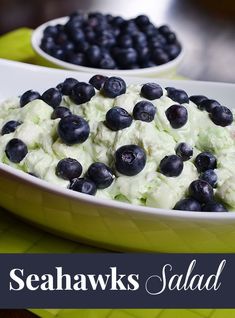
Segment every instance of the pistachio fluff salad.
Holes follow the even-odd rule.
[[[25,92],[18,98],[7,100],[0,105],[0,161],[34,176],[72,190],[103,198],[118,200],[135,204],[161,208],[194,211],[203,211],[224,212],[235,209],[235,126],[232,112],[217,101],[201,95],[188,96],[185,91],[171,87],[164,88],[155,83],[127,86],[122,78],[95,75],[86,83],[70,78],[41,94],[32,90]]]

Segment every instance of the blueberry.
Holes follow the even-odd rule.
[[[107,76],[99,75],[94,75],[94,76],[90,78],[89,83],[94,86],[97,90],[100,90],[102,87],[104,83],[107,79],[108,78]]]
[[[119,47],[124,48],[131,48],[133,45],[132,37],[129,35],[127,34],[126,34],[119,36],[119,38],[117,39],[117,43]]]
[[[95,39],[96,35],[96,34],[93,29],[88,29],[85,33],[86,40],[90,43],[93,43]]]
[[[60,46],[64,44],[68,39],[68,37],[66,33],[64,32],[59,32],[54,38],[56,44],[60,45]]]
[[[111,57],[112,59],[111,52],[105,48],[101,48],[102,58],[110,58]]]
[[[70,145],[76,144],[79,143],[83,143],[89,137],[90,129],[88,124],[86,120],[83,119],[83,118],[76,115],[71,115],[65,117],[61,119],[58,125],[58,134],[61,139],[65,144]]]
[[[199,154],[198,154],[196,158],[195,159],[194,163],[199,173],[204,172],[207,170],[211,169],[215,169],[217,166],[217,161],[214,155],[209,152],[203,152]]]
[[[88,169],[87,174],[88,178],[92,180],[96,185],[97,188],[100,189],[104,189],[110,186],[112,183],[114,179],[114,175],[112,170],[106,165],[104,163],[98,162],[94,162],[96,163],[91,164],[89,168]]]
[[[141,89],[141,95],[145,98],[151,100],[158,99],[163,95],[163,91],[160,85],[159,85],[155,83],[147,83],[143,85]]]
[[[193,103],[197,105],[200,110],[203,110],[204,109],[201,105],[202,102],[208,99],[206,96],[202,95],[193,95],[188,98],[193,102]]]
[[[78,65],[85,66],[87,62],[86,59],[85,55],[83,53],[79,53],[69,52],[66,56],[66,61],[72,64]]]
[[[132,122],[132,118],[130,114],[124,109],[120,107],[112,107],[106,114],[106,124],[111,130],[116,131],[121,130],[130,126]]]
[[[174,210],[193,211],[201,211],[202,208],[200,203],[196,200],[193,198],[185,198],[187,199],[183,199],[179,201],[178,201],[174,207]]]
[[[217,106],[213,108],[210,114],[210,117],[214,124],[224,127],[232,124],[233,120],[233,115],[231,111],[227,107],[223,106]]]
[[[97,191],[97,188],[94,182],[91,180],[83,178],[75,178],[77,179],[73,179],[70,184],[69,189],[82,193],[90,195],[95,195]]]
[[[74,22],[72,27],[71,25],[71,29],[67,31],[72,41],[76,43],[83,41],[84,41],[85,37],[84,32],[82,30],[75,27]]]
[[[169,58],[167,54],[165,54],[165,49],[164,51],[162,43],[158,40],[159,39],[154,37],[150,40],[149,41],[149,46],[151,49],[153,58],[155,55],[157,60],[158,59],[158,55],[161,55],[162,53],[166,55],[166,63],[169,59]],[[164,64],[164,59],[163,62]]]
[[[80,28],[81,24],[78,20],[77,22],[76,19],[70,18],[64,26],[65,31],[68,35],[72,35],[70,34],[75,30],[77,29],[75,28]]]
[[[98,27],[100,22],[100,17],[96,16],[92,15],[94,16],[90,16],[90,15],[89,13],[87,24],[88,26],[93,28],[97,30]]]
[[[178,44],[170,44],[166,46],[165,49],[168,55],[170,60],[173,60],[174,59],[180,54],[181,50],[181,46]]]
[[[41,42],[40,48],[44,51],[49,54],[51,54],[52,51],[55,45],[54,39],[50,37],[46,38],[43,38]]]
[[[205,181],[209,183],[211,186],[215,188],[216,187],[218,178],[216,172],[215,174],[214,170],[211,169],[207,170],[202,173],[201,172],[200,179]]]
[[[126,145],[117,149],[117,150],[115,154],[115,164],[116,170],[120,173],[124,175],[130,176],[134,176],[136,175],[144,169],[146,162],[146,154],[144,150],[140,147],[136,145]]]
[[[190,159],[193,155],[193,148],[189,145],[187,143],[181,142],[183,143],[179,143],[176,148],[176,154],[180,157],[181,157],[183,161],[186,161]]]
[[[96,44],[100,46],[101,47],[105,48],[109,48],[113,46],[116,42],[115,38],[114,38],[113,34],[107,31],[103,31],[101,35],[96,39]]]
[[[210,201],[212,202],[209,202],[204,205],[203,204],[202,211],[209,212],[228,212],[228,211],[225,206],[220,203],[219,203],[215,201]]]
[[[117,17],[113,17],[112,24],[112,25],[120,27],[125,21],[124,18],[123,18],[120,16],[115,16]]]
[[[75,44],[75,48],[74,51],[78,53],[85,53],[87,56],[87,51],[90,47],[90,44],[86,41],[80,41],[82,42],[78,42]]]
[[[100,68],[105,69],[114,69],[116,68],[116,64],[114,60],[111,56],[107,56],[106,54],[106,56],[101,58],[99,65]]]
[[[64,51],[65,55],[69,52],[73,52],[75,48],[75,47],[74,43],[70,41],[68,41],[64,42],[61,46],[61,47]]]
[[[168,87],[166,88],[167,92],[167,96],[172,99],[172,100],[181,104],[184,103],[189,103],[189,98],[187,94],[184,90],[178,89],[176,89],[172,87]]]
[[[64,25],[60,24],[57,24],[56,26],[57,32],[64,32]]]
[[[8,134],[14,132],[19,125],[21,125],[21,122],[12,120],[4,124],[3,128],[2,126],[1,135],[3,135]]]
[[[60,90],[63,95],[65,95],[69,96],[72,92],[73,87],[78,83],[78,80],[74,78],[66,78],[62,84],[61,88]]]
[[[66,107],[62,106],[59,106],[55,108],[51,116],[51,119],[63,118],[68,116],[72,115],[71,111]]]
[[[42,98],[41,97],[41,96],[37,91],[29,90],[27,91],[21,95],[20,100],[20,107],[22,107],[29,103],[30,102],[34,100]]]
[[[161,34],[165,34],[163,35],[170,33],[168,32],[172,32],[171,31],[168,25],[163,25],[159,27],[158,30]]]
[[[168,177],[176,177],[180,175],[183,170],[183,159],[176,155],[171,155],[169,156],[165,156],[161,161],[159,167],[159,169],[161,173]]]
[[[100,24],[101,25],[107,26],[107,21],[106,16],[99,12],[93,12],[88,14],[89,21],[89,25],[93,25],[93,27],[99,28]]]
[[[45,43],[54,43],[54,37],[49,35],[50,36],[43,36],[41,40],[41,45],[43,45]]]
[[[172,105],[167,109],[165,113],[167,118],[169,121],[172,127],[176,129],[183,127],[187,122],[188,118],[188,114],[187,110],[184,106],[180,105]]]
[[[70,21],[75,21],[80,22],[81,25],[84,21],[85,22],[86,17],[83,11],[78,10],[76,11],[71,14],[70,14],[69,18],[70,16]]]
[[[91,99],[95,94],[95,90],[93,86],[89,84],[82,82],[78,82],[73,88],[70,97],[75,104],[82,104],[87,102],[91,100]]]
[[[95,31],[97,31],[97,29],[99,22],[97,18],[89,18],[86,23],[86,26],[93,29]]]
[[[113,33],[116,38],[121,34],[121,30],[119,28],[115,27],[114,29],[113,27]]]
[[[56,175],[61,178],[65,180],[71,180],[80,176],[82,172],[82,167],[80,163],[75,159],[71,158],[65,158],[61,160],[60,160],[57,165],[56,168]]]
[[[130,65],[134,64],[137,62],[138,56],[137,51],[133,48],[121,48],[117,50],[116,51],[114,56],[118,64],[121,68],[126,68],[128,69]]]
[[[87,58],[90,63],[90,65],[95,66],[97,66],[99,63],[101,59],[101,51],[99,47],[100,46],[94,45],[91,46],[87,49],[86,54]]]
[[[160,34],[155,35],[155,41],[159,42],[160,43],[162,47],[164,47],[168,44],[167,43],[165,36],[159,33]]]
[[[146,34],[148,29],[154,29],[155,33],[157,33],[158,35],[159,32],[156,26],[149,20],[149,23],[146,23],[146,24],[139,27],[139,29]]]
[[[65,58],[65,51],[60,47],[55,46],[51,49],[50,53],[53,57],[60,60],[64,60]]]
[[[56,35],[58,31],[56,26],[47,26],[44,30],[43,32],[44,36],[48,37],[49,36],[54,36]]]
[[[175,43],[177,38],[176,39],[176,34],[173,32],[169,32],[165,34],[165,36],[167,43],[172,44],[174,44]]]
[[[147,46],[147,39],[144,33],[140,32],[138,33],[136,33],[135,36],[134,34],[132,38],[133,38],[134,47],[136,48],[140,48],[140,49]]]
[[[152,54],[152,58],[156,65],[161,65],[166,63],[170,61],[168,54],[161,49],[157,49],[153,50]]]
[[[99,24],[96,28],[96,33],[97,37],[95,42],[98,43],[98,39],[99,39],[101,46],[105,46],[109,44],[109,40],[106,32],[108,28],[107,29],[107,24],[104,22],[100,23]]]
[[[133,111],[133,115],[134,119],[139,120],[146,122],[150,122],[153,121],[156,113],[156,108],[151,102],[145,101],[139,101],[134,107]]]
[[[145,34],[149,40],[153,37],[157,35],[159,33],[156,27],[151,23],[145,26],[142,26],[141,29]]]
[[[150,60],[151,61],[147,61],[143,63],[141,63],[141,67],[144,68],[153,67],[157,65],[152,61]]]
[[[102,90],[102,93],[105,97],[114,98],[125,93],[126,91],[126,84],[124,80],[122,78],[118,77],[110,77],[109,79],[108,77],[104,83]]]
[[[62,100],[62,95],[60,91],[56,88],[51,88],[47,90],[42,94],[42,97],[41,97],[43,101],[54,108],[60,105],[60,104]]]
[[[136,24],[141,27],[149,24],[150,23],[149,18],[145,15],[140,15],[136,17],[135,20]]]
[[[149,62],[150,56],[150,51],[148,47],[146,45],[145,47],[139,48],[137,48],[138,58],[138,62],[143,63],[141,64],[148,62]]]
[[[196,180],[192,182],[189,187],[189,195],[200,202],[201,203],[207,203],[213,200],[213,189],[210,184],[203,180]]]
[[[133,35],[137,33],[138,31],[139,33],[138,28],[134,21],[132,20],[126,20],[122,25],[122,31],[123,31],[127,34]]]
[[[203,110],[205,109],[207,112],[211,113],[212,110],[217,106],[221,106],[219,102],[215,100],[211,99],[207,99],[203,100],[200,104],[200,109]]]
[[[44,36],[41,40],[41,44],[48,43],[54,43],[55,45],[54,36]]]
[[[9,160],[14,163],[20,163],[28,153],[28,150],[26,145],[22,140],[14,138],[15,139],[11,139],[7,144],[5,150],[6,155]]]

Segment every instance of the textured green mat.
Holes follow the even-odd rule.
[[[15,218],[8,212],[0,208],[0,253],[70,253],[103,252],[104,250],[99,249],[80,244],[54,236],[24,223]],[[208,309],[190,310],[182,309],[178,310],[172,309],[139,309],[111,310],[113,309],[97,310],[84,309],[80,310],[74,309],[68,310],[50,309],[30,310],[43,318],[133,318],[231,318],[235,317],[235,310],[214,310]],[[34,53],[30,45],[31,29],[23,28],[0,37],[0,58],[2,58],[41,65],[50,66],[43,61],[38,59]],[[179,75],[177,78],[181,78]]]
[[[42,317],[49,318],[55,317],[58,318],[226,318],[230,318],[235,317],[235,310],[234,312],[230,310],[226,313],[225,311],[214,311],[210,309],[193,310],[179,309],[178,310],[172,309],[118,309],[106,309],[86,310],[82,309],[82,310],[65,309],[60,311],[52,310],[44,310],[43,312],[39,310],[33,310],[34,313],[40,315],[45,315]],[[223,316],[220,314],[224,314]]]
[[[48,62],[41,59],[35,54],[31,46],[31,38],[32,30],[27,28],[20,28],[20,29],[10,32],[0,37],[0,58],[18,61],[35,64],[45,66],[53,66]]]
[[[100,252],[104,252],[104,250],[73,242],[69,240],[63,239],[35,228],[18,220],[7,211],[0,208],[0,253],[85,253]]]
[[[139,309],[132,309],[118,310],[107,309],[103,310],[59,310],[33,310],[34,313],[40,315],[42,314],[44,318],[50,318],[54,317],[59,318],[235,318],[235,311],[230,309],[231,310],[222,310],[200,309],[196,310],[176,309]]]

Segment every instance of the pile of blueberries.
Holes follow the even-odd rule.
[[[81,12],[75,12],[69,16],[67,23],[47,26],[44,31],[40,46],[43,51],[56,58],[76,65],[105,69],[135,69],[151,67],[158,65],[164,64],[176,58],[181,53],[181,46],[177,39],[176,34],[166,25],[156,27],[145,14],[132,19],[127,20],[119,16],[106,15],[98,12],[86,14]]]
[[[228,212],[227,211],[226,207],[220,203],[215,200],[213,188],[217,187],[218,178],[214,170],[217,168],[217,160],[213,154],[209,152],[202,152],[195,157],[194,164],[199,174],[199,179],[192,182],[189,187],[188,192],[188,197],[177,202],[174,208],[176,210],[199,211]],[[177,155],[167,156],[161,161],[160,166],[160,170],[163,170],[162,173],[169,176],[175,176],[180,174],[183,169],[183,161],[189,160],[193,155],[193,150],[190,146],[185,143],[180,143],[175,150]],[[179,174],[169,175],[169,170]]]
[[[126,83],[121,77],[108,77],[100,75],[94,75],[89,81],[89,83],[81,82],[73,78],[68,78],[54,88],[50,88],[41,95],[38,91],[28,90],[20,98],[20,107],[23,107],[30,102],[40,98],[54,109],[51,116],[52,119],[60,119],[57,128],[57,132],[62,142],[69,146],[84,142],[88,139],[90,132],[89,123],[82,117],[72,114],[68,108],[61,105],[63,95],[67,95],[75,104],[79,105],[88,102],[95,94],[95,89],[100,91],[103,96],[113,98],[126,93]],[[83,193],[94,195],[98,189],[105,189],[111,185],[115,177],[115,171],[127,176],[135,176],[144,169],[147,160],[145,150],[136,144],[121,146],[114,154],[114,170],[101,162],[92,163],[82,179],[80,178],[83,168],[77,160],[72,158],[65,158],[59,161],[56,168],[56,175],[70,182],[70,189]],[[194,163],[200,175],[199,179],[192,182],[188,192],[189,197],[181,200],[174,206],[176,210],[226,212],[226,208],[214,199],[214,189],[217,184],[217,176],[214,170],[217,166],[217,161],[213,154],[206,152],[202,152],[195,158]],[[233,116],[230,110],[216,101],[200,95],[194,95],[189,98],[185,91],[171,87],[167,87],[167,96],[177,103],[170,106],[165,113],[170,124],[175,130],[186,124],[188,119],[187,105],[191,99],[200,110],[208,112],[211,119],[216,125],[227,126],[233,122]],[[131,114],[121,107],[115,106],[107,111],[104,124],[112,131],[118,131],[129,127],[134,120],[149,122],[153,121],[157,113],[157,109],[151,101],[158,99],[163,95],[163,89],[157,83],[146,83],[141,88],[140,95],[146,99],[136,103]],[[184,162],[192,158],[194,149],[185,143],[179,143],[176,148],[174,154],[165,157],[161,160],[158,171],[168,177],[177,177],[182,173]],[[21,140],[14,138],[7,143],[5,151],[6,155],[11,162],[18,163],[28,154],[27,145]],[[17,121],[11,120],[2,127],[1,135],[13,133],[21,123]]]

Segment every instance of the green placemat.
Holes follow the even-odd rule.
[[[33,310],[34,313],[40,315],[42,314],[44,318],[93,318],[231,318],[235,317],[235,311],[231,310],[219,310],[203,309],[197,310],[175,309],[122,309],[117,310],[112,309],[88,310],[76,310],[65,310]]]
[[[0,58],[24,62],[38,65],[45,66],[54,67],[51,63],[46,61],[35,54],[35,53],[31,46],[31,38],[32,30],[28,28],[21,28],[16,30],[15,30],[4,35],[0,37]]]
[[[7,211],[0,208],[0,253],[73,253],[96,252],[104,252],[104,250],[80,244],[54,236],[22,222],[15,218]],[[76,309],[67,310],[53,309],[35,309],[31,311],[43,318],[133,318],[231,318],[235,317],[235,310],[216,310],[206,309],[192,310],[182,309],[178,310],[172,309],[135,309],[115,310],[111,309],[99,310],[84,309],[80,310]],[[0,37],[0,58],[2,58],[40,65],[48,66],[48,64],[38,58],[32,49],[30,44],[31,30],[27,28],[22,28]],[[176,78],[182,78],[180,75]]]
[[[153,309],[135,309],[117,310],[108,309],[104,310],[69,310],[62,310],[58,311],[54,310],[44,310],[46,311],[38,310],[33,310],[34,313],[39,315],[42,314],[44,318],[93,318],[235,318],[235,310],[231,309],[216,310],[206,309],[191,310],[183,309],[159,309],[161,310]]]
[[[0,57],[2,58],[19,61],[26,62],[34,61],[33,60],[35,56],[33,49],[31,48],[30,41],[32,30],[31,30],[27,28],[22,28],[15,31],[10,32],[0,37]]]
[[[0,253],[80,253],[105,252],[105,250],[100,249],[93,247],[81,244],[68,240],[61,238],[38,229],[30,225],[24,223],[16,218],[7,211],[1,208],[0,209]]]

